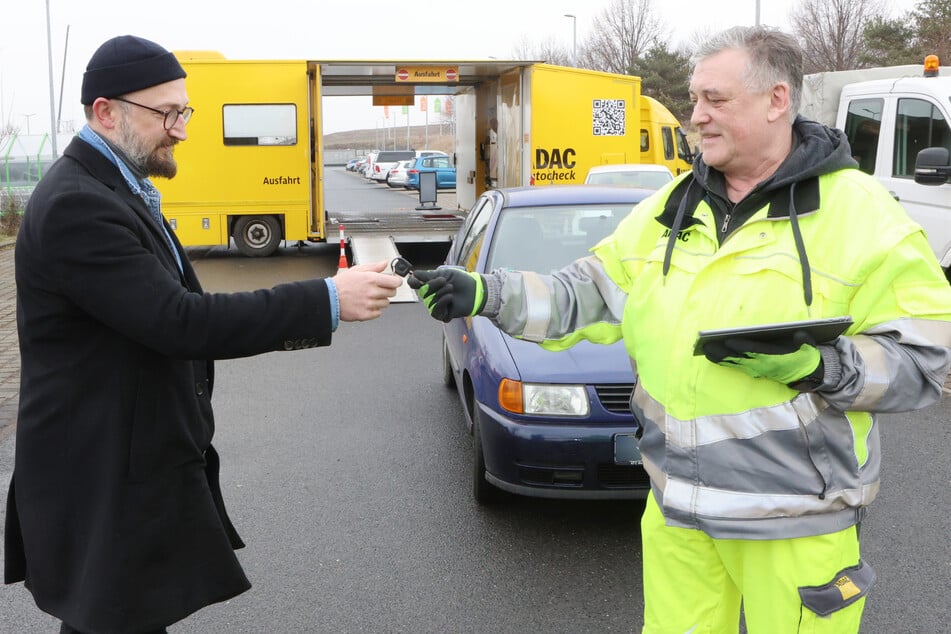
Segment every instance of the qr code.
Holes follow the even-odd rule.
[[[605,99],[594,99],[593,104],[592,116],[593,122],[593,136],[625,136],[625,123],[626,101],[622,99],[615,100]]]

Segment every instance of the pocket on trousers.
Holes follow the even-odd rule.
[[[847,568],[835,574],[831,581],[821,586],[800,587],[798,590],[803,606],[819,616],[828,616],[855,603],[867,595],[868,591],[874,586],[877,578],[873,568],[861,559],[857,565]]]

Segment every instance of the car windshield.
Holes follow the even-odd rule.
[[[658,189],[673,179],[670,174],[663,172],[633,171],[618,171],[616,172],[608,172],[594,173],[588,176],[587,184],[626,186],[653,189]]]
[[[499,218],[488,258],[487,269],[504,268],[550,273],[587,254],[589,249],[614,230],[622,218],[632,210],[634,203],[512,208],[503,210]]]

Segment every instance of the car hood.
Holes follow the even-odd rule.
[[[543,382],[593,384],[618,383],[634,383],[634,376],[630,361],[622,341],[607,345],[582,341],[568,349],[559,351],[549,351],[534,343],[516,339],[500,332],[506,344],[523,382]]]

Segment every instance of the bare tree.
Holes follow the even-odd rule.
[[[533,43],[524,34],[517,45],[513,50],[514,59],[523,60],[541,61],[557,65],[572,66],[572,52],[560,44],[554,36],[550,36],[540,43]]]
[[[791,24],[804,49],[804,73],[862,68],[865,49],[864,31],[867,25],[874,20],[884,19],[883,0],[802,0],[799,6],[791,12]]]
[[[661,41],[664,25],[652,6],[652,0],[613,0],[593,22],[592,33],[580,49],[579,54],[580,66],[592,69],[628,75],[634,61]]]

